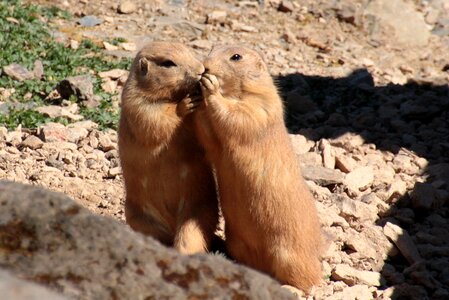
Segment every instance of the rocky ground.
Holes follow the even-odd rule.
[[[123,1],[41,1],[43,5],[54,4],[75,14],[74,20],[48,20],[60,31],[57,37],[66,41],[68,47],[74,47],[80,37],[87,37],[103,45],[105,54],[116,56],[131,56],[145,40],[176,40],[188,44],[204,57],[215,44],[243,42],[263,53],[286,104],[286,120],[301,168],[316,198],[323,229],[330,243],[323,262],[324,282],[307,298],[314,299],[449,299],[449,59],[449,5],[444,0],[414,1],[361,0],[279,1]],[[114,130],[100,131],[94,122],[80,121],[71,125],[47,124],[35,130],[20,127],[12,131],[0,126],[0,178],[42,186],[67,194],[96,214],[109,215],[123,222],[123,185],[117,153],[117,134]],[[105,76],[103,88],[119,91],[125,71],[118,76]],[[100,24],[89,27],[80,25],[77,21],[86,16],[95,16]],[[108,43],[111,37],[124,37],[127,41],[117,46]]]

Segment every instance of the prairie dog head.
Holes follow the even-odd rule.
[[[260,54],[254,50],[241,46],[222,46],[213,49],[204,62],[205,72],[214,75],[218,78],[223,96],[234,97],[239,97],[246,93],[252,93],[254,94],[265,93],[267,89],[275,89],[266,65]]]
[[[173,42],[151,42],[143,47],[135,57],[131,70],[130,79],[133,83],[133,87],[144,93],[147,99],[155,101],[163,99],[168,100],[179,101],[189,93],[196,88],[201,75],[204,71],[204,67],[191,50],[182,44]]]

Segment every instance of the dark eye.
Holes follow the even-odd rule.
[[[234,61],[238,61],[242,59],[242,56],[238,54],[235,54],[231,56],[230,60]]]
[[[166,60],[159,62],[158,65],[159,66],[166,68],[176,67],[177,65],[171,60]]]

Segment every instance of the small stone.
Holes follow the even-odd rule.
[[[361,256],[366,258],[377,259],[379,255],[376,246],[372,241],[362,234],[361,234],[357,232],[355,233],[350,233],[345,236],[345,241],[344,239],[345,244],[348,248],[360,253]]]
[[[232,24],[232,28],[234,31],[241,32],[245,32],[256,33],[260,31],[256,28],[256,27],[248,25],[243,24],[237,21],[233,20],[231,24]]]
[[[432,290],[434,290],[439,284],[439,282],[433,277],[429,271],[425,270],[421,271],[415,271],[413,272],[409,275],[413,282],[421,286],[423,286]]]
[[[383,228],[377,225],[369,225],[365,225],[365,226],[361,233],[376,246],[375,248],[381,256],[383,260],[387,260],[388,256],[393,257],[399,254],[398,250],[392,242],[385,236],[383,232]]]
[[[403,283],[405,280],[405,278],[403,274],[398,272],[393,265],[387,263],[383,265],[382,271],[382,275],[390,284],[394,284],[394,285]]]
[[[278,10],[285,13],[292,12],[294,9],[293,3],[290,1],[282,1],[279,5]]]
[[[136,11],[137,9],[137,5],[132,1],[124,1],[120,3],[118,7],[118,12],[124,14],[130,14]]]
[[[20,25],[20,21],[15,18],[11,17],[6,17],[6,21],[7,21],[14,24],[19,25]]]
[[[338,170],[330,169],[319,166],[311,165],[301,165],[302,174],[306,180],[310,180],[320,185],[324,186],[332,184],[336,184],[344,182],[344,174]]]
[[[108,177],[110,178],[114,178],[119,175],[122,173],[120,172],[122,172],[120,167],[113,167],[115,168],[110,168],[108,171]]]
[[[363,145],[365,141],[362,136],[355,134],[351,133],[347,133],[342,135],[337,138],[329,140],[332,146],[333,145],[334,146],[343,148],[349,152],[353,152],[353,150],[358,148],[362,145]]]
[[[116,92],[117,88],[117,81],[112,80],[108,78],[106,78],[105,80],[104,78],[102,85],[101,83],[101,88],[107,93],[108,93],[112,94]]]
[[[335,157],[335,153],[330,144],[328,140],[322,139],[319,143],[319,148],[322,152],[323,164],[325,168],[334,169],[335,167],[336,162]]]
[[[3,101],[8,100],[8,99],[11,95],[15,93],[15,88],[11,88],[7,89],[0,87],[0,101]],[[0,102],[0,113],[6,113],[9,111],[8,106],[7,104]]]
[[[373,221],[377,219],[377,208],[374,206],[358,201],[349,199],[350,198],[345,197],[338,198],[337,206],[340,210],[339,216],[340,215],[348,221],[355,218],[361,221]]]
[[[120,69],[113,69],[111,70],[97,73],[100,78],[109,78],[115,80],[123,76],[127,76],[129,75],[129,71]]]
[[[43,141],[37,137],[33,135],[30,135],[20,144],[24,147],[30,148],[30,149],[34,150],[42,148],[43,144]]]
[[[424,287],[416,285],[412,285],[406,282],[399,285],[394,286],[394,291],[391,295],[391,298],[385,298],[388,299],[399,299],[416,300],[429,299],[428,295]]]
[[[39,79],[39,80],[43,78],[44,72],[44,70],[43,65],[41,60],[36,60],[34,63],[34,67],[33,72],[34,78]]]
[[[281,36],[281,37],[284,41],[288,43],[292,43],[295,42],[296,39],[294,34],[288,30],[286,30]]]
[[[360,167],[355,169],[345,176],[345,183],[350,189],[355,190],[361,190],[370,186],[372,183],[374,179],[373,169],[372,166],[367,166],[363,167]]]
[[[120,49],[119,48],[119,47],[115,45],[109,43],[105,41],[103,41],[103,45],[104,49],[112,51]]]
[[[412,163],[412,159],[409,155],[397,154],[393,160],[393,166],[396,172],[398,173],[403,172],[410,175],[416,174],[419,170],[417,166]]]
[[[54,118],[63,117],[76,121],[82,120],[83,116],[76,114],[72,113],[68,108],[55,105],[48,105],[50,106],[46,106],[35,108],[35,111],[50,117],[50,118]]]
[[[45,162],[47,166],[58,169],[58,170],[63,171],[64,169],[64,164],[63,162],[56,159],[49,157]],[[55,171],[57,170],[48,169],[47,167],[47,171]]]
[[[121,43],[119,44],[122,49],[126,51],[130,51],[132,52],[137,50],[137,47],[135,43]]]
[[[438,196],[437,189],[430,184],[417,182],[415,186],[411,195],[412,204],[414,209],[428,211],[428,210],[437,208],[444,204],[444,201],[439,201]]]
[[[327,227],[334,226],[339,226],[343,228],[348,228],[349,226],[345,219],[338,215],[338,212],[334,205],[330,207],[324,205],[320,202],[316,202],[316,206],[320,220],[320,221],[322,225]]]
[[[394,169],[391,165],[391,163],[387,164],[389,165],[382,165],[384,166],[374,168],[374,185],[387,184],[391,184],[391,182],[396,180],[400,180],[399,177],[397,179],[395,176],[396,173]]]
[[[341,20],[348,23],[355,25],[359,23],[359,21],[357,17],[356,9],[354,5],[344,5],[338,10],[337,15],[337,17]]]
[[[86,120],[84,121],[79,121],[68,125],[67,127],[71,128],[74,127],[80,127],[84,128],[88,130],[90,130],[98,128],[98,124],[90,120]]]
[[[289,134],[291,143],[292,143],[293,148],[294,152],[298,155],[306,153],[310,151],[314,144],[312,141],[308,141],[303,135],[297,134]]]
[[[335,160],[335,167],[345,173],[348,173],[355,169],[357,167],[357,163],[352,157],[342,154],[338,155],[336,155]]]
[[[366,300],[373,299],[373,295],[368,286],[364,285],[355,285],[353,286],[347,287],[343,289],[342,294],[342,299],[347,300]]]
[[[22,141],[22,137],[23,135],[21,131],[10,131],[12,132],[8,132],[6,137],[5,140],[7,142],[13,145],[14,146],[18,146]]]
[[[77,50],[79,47],[79,42],[76,40],[70,40],[70,48],[74,50]]]
[[[89,144],[93,149],[97,149],[99,145],[99,143],[98,139],[95,135],[91,134],[88,139],[89,143]]]
[[[410,264],[420,261],[422,259],[415,244],[409,235],[407,231],[396,225],[389,222],[388,221],[385,225],[383,230],[385,235],[397,246],[400,251]]]
[[[397,179],[391,183],[388,188],[385,194],[381,194],[383,200],[389,203],[395,202],[396,199],[399,199],[404,196],[407,191],[407,184],[403,181],[399,179]]]
[[[8,133],[8,129],[6,127],[2,126],[0,126],[0,140],[5,141],[6,141],[6,138]]]
[[[384,280],[382,278],[380,272],[365,271],[361,271],[353,268],[348,265],[342,264],[338,264],[332,272],[331,278],[335,280],[340,280],[351,286],[358,284],[363,284],[371,286],[381,286]]]
[[[46,142],[66,142],[75,143],[82,139],[83,139],[87,136],[88,132],[85,128],[66,128],[64,125],[56,123],[48,123],[41,127],[41,135],[42,139]]]
[[[449,290],[447,289],[442,288],[438,288],[432,295],[432,299],[437,300],[442,300],[449,299]]]
[[[116,144],[113,143],[109,137],[105,134],[100,134],[99,139],[98,137],[99,145],[100,149],[106,152],[117,148]]]
[[[86,27],[93,27],[102,23],[103,21],[95,16],[91,15],[89,15],[81,18],[77,21],[79,25]]]
[[[34,78],[34,74],[21,65],[16,63],[14,63],[7,66],[3,67],[3,72],[10,77],[15,80],[21,81],[33,79]]]
[[[438,21],[440,13],[439,11],[435,9],[432,9],[426,13],[425,18],[426,23],[432,25],[436,23]]]
[[[222,11],[216,10],[214,11],[213,11],[207,15],[206,23],[209,24],[224,24],[226,21],[227,17],[227,13],[226,11]]]
[[[93,99],[93,83],[92,79],[90,75],[80,75],[78,76],[68,77],[60,82],[59,83],[56,88],[60,95],[65,99],[69,99],[72,95],[76,96],[79,100],[87,102]]]
[[[210,51],[212,49],[213,45],[214,44],[207,40],[200,40],[196,39],[188,43],[188,45],[195,49],[206,50]]]
[[[298,162],[299,160],[300,165],[305,166],[321,166],[322,168],[322,158],[320,154],[315,152],[307,152],[303,154],[297,154]]]

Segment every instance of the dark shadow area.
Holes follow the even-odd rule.
[[[366,143],[374,144],[377,150],[388,151],[394,154],[403,153],[415,154],[428,161],[428,165],[423,159],[425,182],[415,184],[412,191],[401,197],[391,200],[389,211],[378,220],[377,224],[383,226],[387,221],[398,225],[409,233],[417,248],[424,262],[413,264],[400,255],[388,259],[382,272],[387,281],[385,288],[396,285],[392,299],[449,299],[445,291],[449,285],[449,90],[448,84],[434,85],[427,83],[410,82],[404,85],[375,86],[371,75],[366,69],[361,69],[344,78],[309,76],[298,74],[291,74],[275,78],[286,107],[286,123],[290,133],[299,133],[314,141],[318,141],[323,138],[334,139],[348,133],[354,133],[362,136]],[[413,176],[404,171],[405,176]]]

